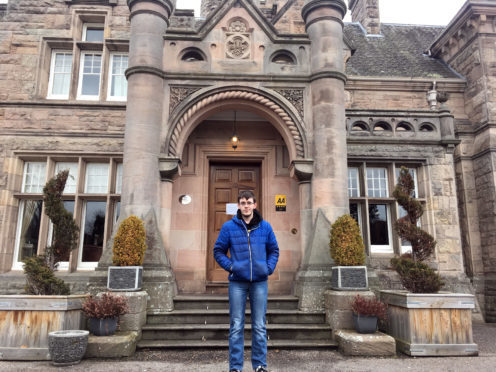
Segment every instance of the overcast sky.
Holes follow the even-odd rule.
[[[447,25],[460,8],[464,4],[465,0],[379,0],[381,17],[381,22],[388,23],[418,24],[435,25]],[[195,9],[195,15],[199,17],[201,0],[177,0],[177,7],[185,9]],[[352,21],[349,13],[344,21]]]

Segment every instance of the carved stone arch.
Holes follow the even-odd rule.
[[[217,89],[201,93],[196,97],[170,120],[166,138],[164,152],[173,157],[180,157],[184,146],[189,136],[195,128],[199,124],[213,113],[230,105],[242,109],[256,113],[268,120],[279,132],[287,145],[291,160],[306,157],[308,151],[305,137],[302,126],[297,117],[277,98],[264,91],[235,87],[226,87],[221,90]]]

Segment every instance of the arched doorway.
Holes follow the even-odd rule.
[[[291,130],[281,133],[282,120],[275,126],[275,118],[282,118],[276,113],[258,108],[250,102],[237,99],[214,106],[197,117],[191,116],[189,120],[197,120],[196,125],[185,125],[175,140],[174,150],[180,150],[182,175],[176,179],[172,187],[171,226],[168,252],[180,293],[210,293],[221,292],[227,285],[227,273],[218,267],[213,259],[213,245],[223,223],[232,217],[228,209],[230,204],[236,204],[238,191],[242,189],[254,189],[258,198],[258,207],[264,218],[272,224],[281,248],[280,260],[276,271],[269,280],[270,293],[288,294],[292,292],[294,278],[301,261],[299,193],[298,182],[290,177],[289,168],[291,158],[303,153],[303,146],[298,150],[294,142],[288,145],[286,139]],[[237,114],[236,131],[240,138],[240,143],[236,151],[232,148],[230,138],[232,134],[234,110]],[[285,195],[288,202],[286,211],[275,211],[275,195]],[[191,200],[189,204],[180,204],[181,195],[188,195]]]

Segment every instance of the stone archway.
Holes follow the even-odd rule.
[[[279,131],[287,146],[291,160],[301,159],[306,157],[308,150],[302,124],[294,113],[280,100],[264,91],[252,91],[247,89],[230,87],[223,90],[210,91],[200,95],[193,100],[171,120],[166,139],[164,152],[173,157],[180,157],[187,138],[199,123],[213,112],[218,111],[227,104],[235,104],[242,108],[252,111],[264,117]]]

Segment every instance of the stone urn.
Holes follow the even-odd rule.
[[[53,331],[48,334],[48,348],[52,360],[52,364],[56,366],[68,366],[78,364],[85,354],[88,342],[89,331],[83,330],[63,330],[61,331]]]

